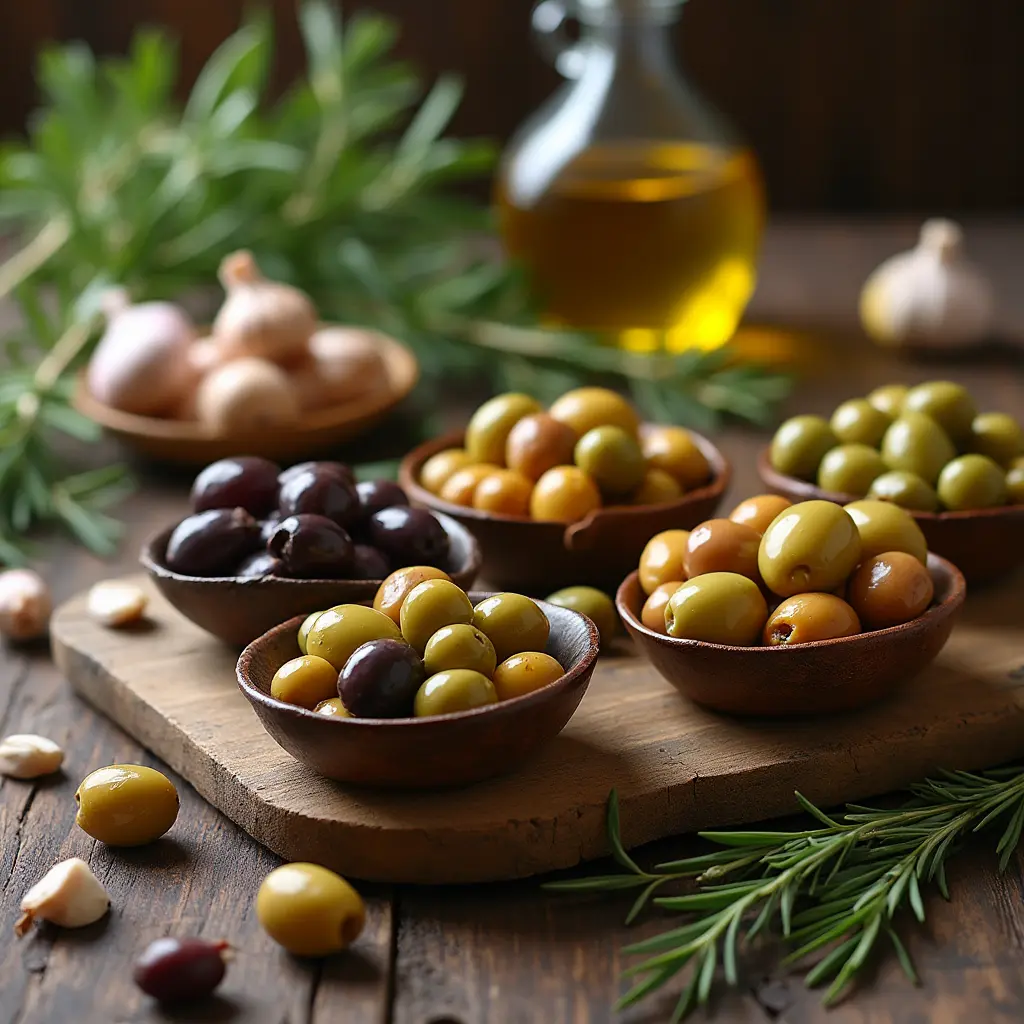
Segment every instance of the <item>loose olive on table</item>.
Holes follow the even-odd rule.
[[[98,769],[85,777],[74,794],[77,806],[76,822],[88,835],[110,846],[136,846],[153,842],[169,830],[177,817],[179,802],[176,790],[170,780],[160,772],[145,765],[118,764]]]
[[[210,995],[222,981],[226,971],[226,956],[230,949],[228,942],[211,942],[201,938],[162,937],[151,942],[135,962],[133,969],[133,980],[141,990],[162,1003],[175,1004],[194,1001]]]

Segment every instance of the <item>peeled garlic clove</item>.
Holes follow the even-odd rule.
[[[390,383],[387,366],[381,354],[382,337],[378,332],[356,327],[329,327],[317,331],[309,340],[309,352],[327,402],[340,403],[355,400],[366,395],[389,389]]]
[[[261,430],[294,424],[299,419],[299,401],[289,377],[281,368],[263,359],[241,358],[228,363],[206,375],[196,392],[196,410],[200,421],[219,433],[231,433],[249,430]]]
[[[25,894],[21,902],[22,915],[15,924],[15,932],[19,937],[26,933],[34,920],[41,919],[66,928],[84,927],[102,918],[109,911],[110,903],[108,895],[85,861],[79,858],[72,858],[57,864]]]
[[[182,309],[169,302],[151,302],[129,305],[126,292],[118,289],[108,294],[105,303],[108,320],[107,328],[90,361],[87,373],[88,390],[99,401],[123,411],[140,415],[163,415],[176,405],[194,384],[196,374],[187,358],[187,351],[194,335],[193,324]]]
[[[306,342],[317,327],[316,311],[308,296],[298,289],[263,277],[251,253],[241,250],[226,257],[219,267],[219,277],[228,295],[213,324],[212,332],[228,356],[254,356],[285,364],[297,362],[304,355]]]
[[[894,345],[909,344],[934,347],[955,347],[981,341],[991,330],[995,300],[989,282],[963,255],[962,231],[955,222],[933,218],[923,224],[917,248],[892,257],[880,265],[867,280],[861,295],[860,312],[863,325],[868,334],[881,343]]]
[[[115,628],[138,622],[144,614],[148,601],[147,595],[138,587],[121,581],[104,581],[94,585],[90,590],[87,599],[87,609],[90,616],[95,620],[106,626]]]
[[[20,641],[35,639],[46,635],[52,610],[52,601],[48,587],[41,577],[33,571],[24,569],[13,569],[0,573],[0,634],[11,640]]]
[[[33,779],[56,772],[62,766],[64,753],[61,747],[53,741],[45,737],[32,734],[13,734],[0,741],[0,774],[17,779]]]

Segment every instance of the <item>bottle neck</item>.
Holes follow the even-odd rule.
[[[635,6],[614,7],[581,11],[582,44],[593,50],[613,54],[620,68],[633,67],[650,75],[675,70],[676,65],[669,28],[678,18],[678,7],[655,4],[639,3]]]

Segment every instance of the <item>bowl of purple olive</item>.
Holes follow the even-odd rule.
[[[468,590],[479,572],[482,553],[469,531],[445,515],[411,507],[400,486],[389,480],[357,481],[352,468],[340,462],[305,462],[286,469],[256,456],[237,456],[213,462],[198,474],[191,490],[191,515],[157,533],[144,545],[139,559],[164,597],[186,618],[231,646],[243,647],[282,621],[336,604],[371,602],[383,580],[398,567],[427,566],[444,571],[458,586]]]

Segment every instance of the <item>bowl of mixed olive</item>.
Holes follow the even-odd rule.
[[[710,520],[691,530],[669,530],[650,538],[636,570],[622,582],[615,604],[628,631],[659,673],[691,700],[715,710],[741,715],[790,716],[846,711],[876,701],[927,666],[945,645],[964,601],[967,584],[955,565],[928,551],[923,533],[909,513],[890,503],[861,499],[844,507],[821,499],[792,504],[779,495],[760,495],[739,504],[727,518]]]
[[[837,407],[829,420],[811,415],[795,416],[782,424],[759,460],[759,473],[767,487],[794,500],[822,498],[844,504],[862,496],[890,502],[908,510],[921,527],[930,549],[954,562],[972,584],[1003,576],[1024,562],[1024,430],[1013,416],[1000,412],[980,412],[966,388],[951,381],[930,381],[910,387],[886,384],[864,397],[847,400]]]
[[[714,513],[731,476],[728,462],[709,440],[684,428],[642,423],[634,406],[614,391],[590,386],[565,393],[546,410],[527,394],[509,393],[494,397],[475,411],[465,431],[438,438],[413,450],[402,463],[399,480],[415,504],[441,512],[463,524],[479,541],[483,554],[483,576],[494,585],[540,593],[571,583],[613,587],[631,569],[650,534],[673,525],[692,526]]]
[[[191,515],[151,537],[139,557],[165,599],[194,623],[233,646],[242,647],[286,618],[309,613],[336,603],[372,601],[382,581],[395,569],[412,564],[427,564],[443,572],[462,588],[473,584],[482,561],[477,543],[465,528],[447,516],[411,506],[403,490],[391,480],[356,481],[352,468],[340,462],[306,462],[283,470],[270,460],[252,456],[237,456],[213,462],[196,477],[191,493]]]
[[[409,566],[393,574],[381,584],[372,605],[342,604],[279,624],[245,648],[237,664],[237,683],[270,735],[295,758],[325,776],[352,784],[419,789],[468,784],[509,771],[562,730],[578,706],[591,679],[600,643],[597,627],[581,613],[514,593],[467,593],[431,566]]]

